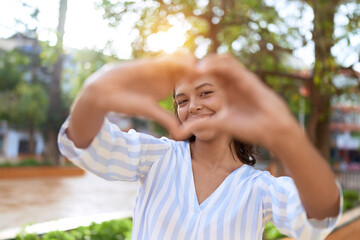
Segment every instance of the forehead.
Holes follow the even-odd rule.
[[[189,80],[190,79],[183,79],[176,83],[174,90],[176,94],[184,91],[187,91],[196,90],[196,88],[203,85],[206,86],[211,86],[205,84],[208,83],[212,85],[213,87],[218,88],[219,88],[219,86],[217,78],[213,76],[203,76],[198,78]]]

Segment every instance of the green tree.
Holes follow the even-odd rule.
[[[359,37],[360,33],[360,1],[351,1],[333,0],[330,5],[328,1],[320,0],[321,1],[310,0],[305,3],[312,8],[314,15],[312,35],[312,40],[314,44],[315,56],[315,61],[313,73],[305,83],[310,91],[310,116],[308,124],[308,132],[312,140],[325,157],[329,157],[330,149],[330,133],[329,128],[331,113],[331,101],[335,98],[341,95],[347,95],[355,92],[360,93],[359,77],[352,66],[344,67],[333,55],[332,50],[336,44],[343,40],[347,41],[346,47],[350,47],[350,37],[355,36]],[[336,37],[335,32],[336,25],[335,20],[336,15],[341,15],[347,19],[348,24],[344,26],[337,26],[345,29],[342,35]],[[357,79],[357,83],[343,86],[336,85],[334,78],[341,74],[346,74],[349,78]]]
[[[118,1],[102,0],[98,7],[104,9],[104,18],[108,20],[110,26],[116,27],[127,14],[139,14],[139,19],[135,22],[135,27],[139,33],[137,39],[132,43],[134,58],[159,54],[150,51],[147,47],[147,41],[150,35],[161,31],[165,31],[171,27],[173,19],[192,25],[187,32],[187,40],[184,46],[195,52],[205,45],[207,49],[206,53],[218,52],[226,52],[234,55],[249,68],[254,71],[268,84],[283,96],[289,103],[292,110],[299,111],[299,101],[304,99],[299,93],[299,87],[306,86],[310,93],[308,101],[309,117],[307,128],[310,138],[325,157],[328,157],[330,144],[329,119],[331,111],[331,101],[334,96],[359,90],[358,84],[346,88],[335,86],[333,79],[344,68],[339,65],[332,54],[331,49],[341,38],[334,38],[334,17],[342,5],[349,8],[345,15],[349,20],[342,38],[347,38],[351,35],[359,35],[359,2],[334,0],[330,3],[324,0],[320,1],[288,1],[288,5],[296,3],[299,10],[290,20],[279,16],[279,9],[270,1],[260,1],[248,0],[244,1],[228,0],[210,0],[206,1],[188,0],[169,1],[165,0],[139,1]],[[291,60],[296,50],[311,42],[315,45],[315,64],[313,70],[305,74],[295,68]],[[312,40],[306,37],[301,25],[295,26],[291,24],[296,17],[299,22],[303,17],[303,13],[310,8],[314,15],[312,34]],[[351,65],[347,70],[352,75],[356,75]]]
[[[63,40],[65,23],[66,19],[67,5],[67,0],[60,0],[59,9],[59,18],[57,32],[57,43],[55,47],[56,53],[55,58],[56,60],[53,66],[51,73],[51,80],[49,92],[49,104],[48,119],[46,128],[45,133],[47,139],[46,144],[44,155],[46,159],[56,164],[59,164],[59,151],[57,145],[57,134],[60,128],[60,126],[63,120],[62,111],[61,111],[63,104],[61,100],[61,80],[63,69],[63,64],[65,56],[63,52]]]
[[[108,0],[104,0],[97,6],[104,10],[104,18],[108,20],[110,26],[116,27],[129,14],[138,14],[139,18],[134,27],[139,34],[132,45],[134,58],[161,54],[161,52],[152,52],[147,45],[149,37],[153,34],[170,29],[175,21],[180,22],[184,25],[190,25],[186,33],[186,41],[183,45],[200,57],[207,54],[216,52],[233,54],[250,69],[257,72],[264,81],[277,83],[271,73],[281,73],[285,77],[292,76],[290,72],[291,68],[284,59],[292,52],[293,47],[286,39],[291,36],[295,37],[300,34],[296,29],[292,29],[279,17],[275,7],[260,1],[249,0],[245,1],[230,0],[226,1],[215,0],[203,1],[189,0],[167,1],[156,0],[150,1],[124,1],[116,2]],[[285,96],[296,91],[298,87],[288,88],[286,93],[281,92]],[[290,79],[286,79],[277,85],[283,86]],[[171,98],[166,105],[171,105]]]
[[[25,29],[23,34],[27,37],[32,40],[32,46],[31,51],[25,52],[29,57],[30,61],[27,67],[30,74],[30,82],[42,84],[48,94],[49,104],[46,125],[43,129],[46,142],[44,157],[55,164],[59,164],[59,153],[57,145],[57,133],[61,124],[68,113],[64,113],[64,109],[68,109],[68,103],[63,99],[67,99],[62,95],[61,88],[61,81],[63,69],[63,64],[65,56],[63,50],[63,38],[67,7],[67,0],[59,0],[59,18],[58,27],[56,32],[57,38],[56,46],[52,47],[48,42],[39,42],[37,35],[37,28],[39,23],[38,18],[39,10],[35,4],[27,3],[23,3],[23,7],[28,9],[31,13],[27,16],[23,16],[25,20],[21,19],[17,20],[19,24],[23,25]],[[29,17],[35,27],[30,28],[27,21]]]
[[[13,49],[15,50],[8,51],[0,50],[0,91],[14,90],[16,88],[17,84],[23,81],[23,72],[21,68],[25,68],[23,67],[28,64],[29,60],[28,58],[17,49]]]
[[[75,52],[72,60],[73,68],[65,69],[66,80],[64,78],[64,84],[67,90],[70,94],[69,98],[73,101],[80,90],[84,82],[88,77],[99,69],[106,64],[113,62],[119,62],[120,60],[114,56],[110,56],[106,55],[101,52],[90,49],[83,49]]]
[[[0,119],[10,120],[10,115],[8,109],[12,106],[16,98],[15,90],[18,84],[24,81],[23,71],[19,70],[24,67],[28,62],[28,58],[16,49],[15,50],[9,51],[0,50],[0,103],[1,101],[0,108]]]
[[[24,73],[29,69],[29,56],[17,49],[7,52],[3,50],[0,60],[0,77],[1,81],[0,96],[0,118],[9,121],[10,124],[19,128],[29,129],[29,147],[30,153],[35,153],[35,141],[34,137],[35,129],[40,127],[45,121],[48,102],[46,91],[40,83],[33,83],[24,80]]]
[[[12,107],[9,109],[10,117],[10,122],[18,126],[29,130],[29,149],[30,153],[35,153],[35,135],[34,137],[35,130],[45,123],[46,119],[46,115],[48,107],[48,96],[45,90],[42,85],[38,84],[32,84],[22,83],[17,86],[15,93],[16,93],[14,102],[10,106]]]
[[[16,40],[17,44],[16,48],[10,51],[1,50],[0,65],[0,77],[1,81],[0,96],[2,103],[0,109],[0,118],[5,119],[14,127],[29,130],[29,147],[30,153],[35,153],[35,138],[34,134],[36,129],[40,129],[46,121],[46,112],[48,108],[47,83],[47,79],[49,76],[48,68],[44,65],[40,55],[42,50],[41,42],[38,40],[37,31],[39,9],[35,6],[22,2],[22,6],[24,11],[29,13],[29,15],[23,15],[15,20],[24,30],[13,35],[11,39]]]

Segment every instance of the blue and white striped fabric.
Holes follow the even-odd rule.
[[[155,240],[168,239],[202,239],[207,240],[218,239],[262,239],[262,233],[266,222],[271,221],[283,233],[297,239],[323,239],[334,227],[341,214],[336,218],[331,218],[320,221],[307,219],[305,211],[301,204],[297,190],[292,180],[287,177],[274,178],[267,172],[256,170],[250,166],[244,165],[231,173],[217,189],[203,202],[199,206],[196,194],[193,177],[189,142],[175,141],[163,137],[159,139],[131,130],[127,133],[123,132],[115,125],[106,120],[100,131],[89,147],[84,150],[76,148],[71,140],[67,138],[65,131],[68,124],[68,119],[63,125],[59,134],[59,147],[62,154],[66,156],[75,164],[103,178],[110,180],[133,181],[140,181],[140,185],[134,211],[132,239],[151,239]]]

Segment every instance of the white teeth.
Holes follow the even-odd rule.
[[[194,116],[189,119],[189,120],[193,121],[204,120],[208,119],[212,116],[210,115],[202,115],[200,116]]]

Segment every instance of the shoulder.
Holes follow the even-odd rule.
[[[168,155],[169,153],[173,159],[173,157],[179,158],[183,158],[189,155],[190,151],[189,141],[177,141],[164,136],[160,137],[156,137],[151,135],[147,133],[136,132],[133,128],[126,133],[125,134],[129,135],[131,139],[137,142],[145,149],[148,150],[164,149],[165,147],[168,151]]]
[[[166,137],[157,137],[152,135],[148,133],[139,132],[133,129],[130,129],[130,130],[126,132],[120,131],[112,131],[112,134],[111,134],[113,138],[124,139],[126,143],[133,145],[138,144],[144,145],[149,147],[159,145],[166,146],[169,148],[175,147],[176,145],[175,141]],[[112,125],[113,128],[117,128],[117,126]]]
[[[273,191],[285,193],[290,193],[294,191],[296,191],[296,187],[292,178],[287,176],[275,177],[271,175],[268,171],[259,170],[254,168],[255,167],[248,166],[249,169],[248,178],[253,183],[253,187],[257,189],[258,190],[265,192],[273,192]]]

